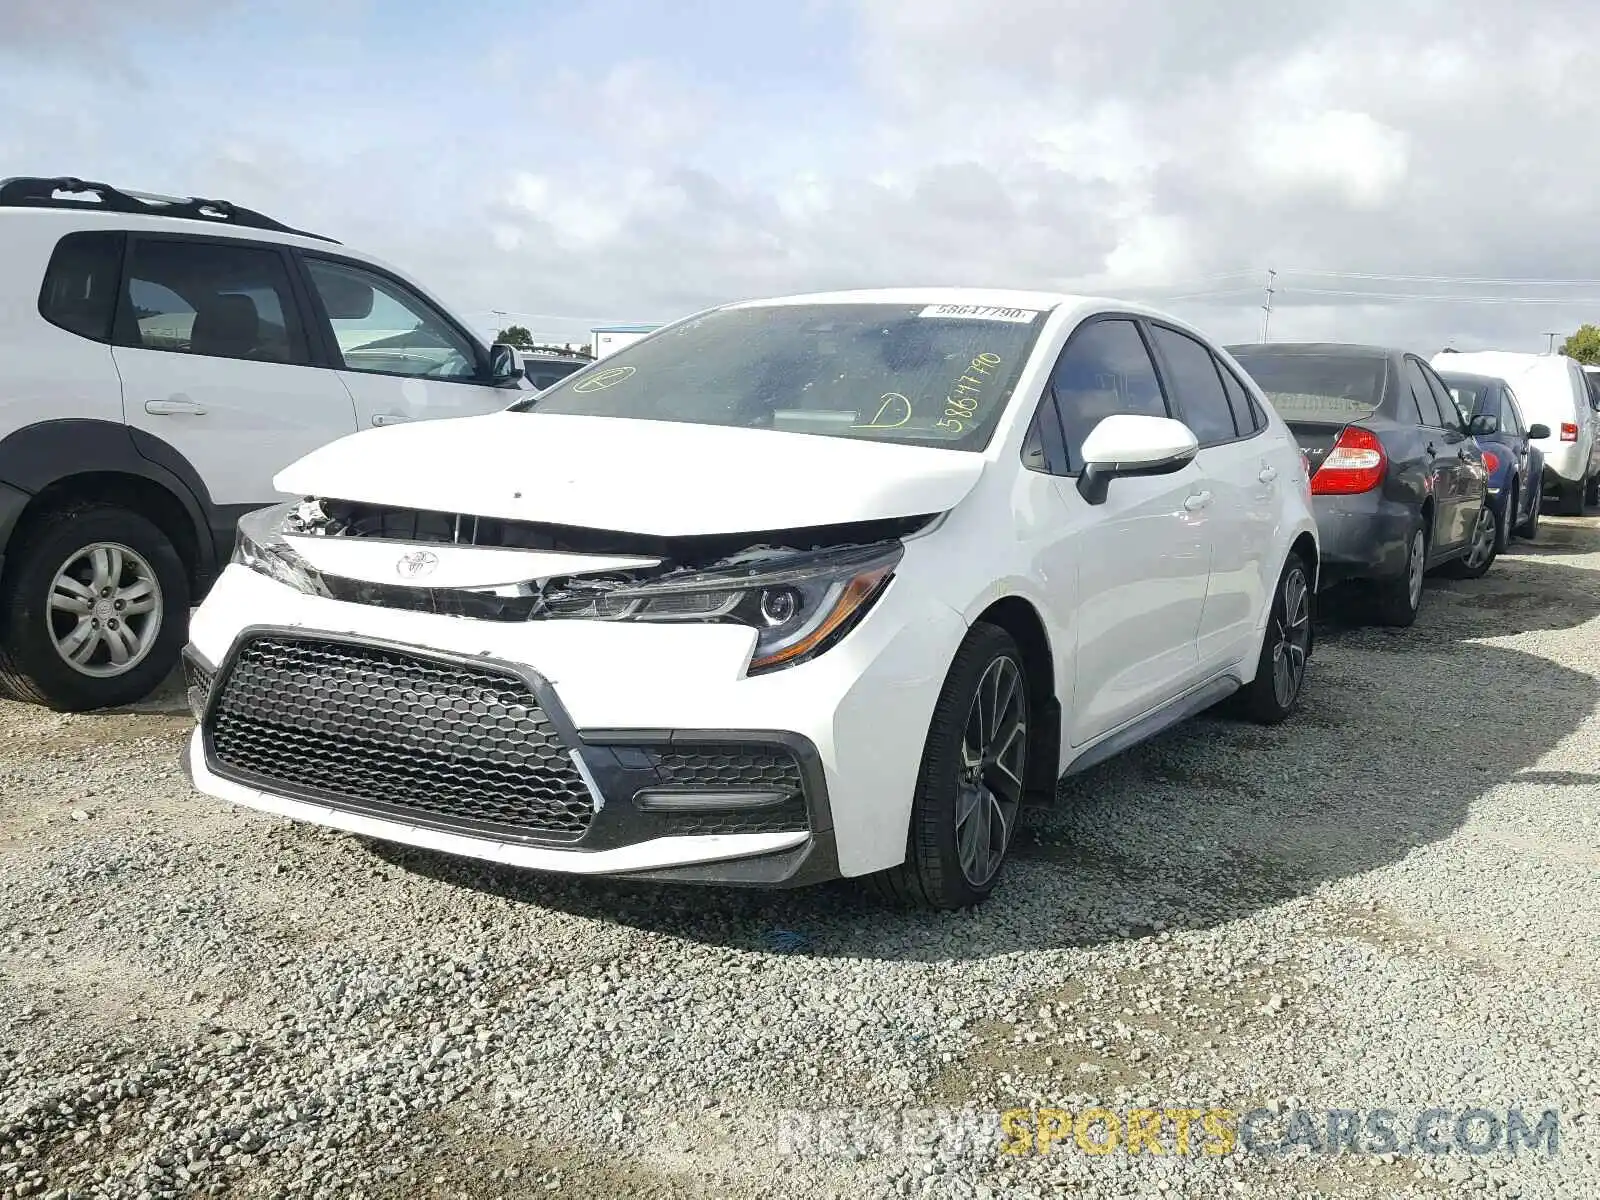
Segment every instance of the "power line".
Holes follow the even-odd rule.
[[[1587,305],[1600,305],[1600,298],[1586,297],[1512,296],[1467,296],[1437,293],[1407,293],[1354,290],[1305,288],[1280,288],[1285,294],[1356,298],[1382,302],[1387,301],[1442,303],[1519,304],[1580,306]]]
[[[1384,282],[1434,283],[1464,285],[1501,286],[1600,286],[1600,279],[1555,279],[1430,275],[1420,274],[1416,275],[1356,272],[1309,269],[1284,269],[1281,274],[1337,279],[1364,280]]]

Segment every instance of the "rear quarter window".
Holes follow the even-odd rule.
[[[119,290],[123,258],[124,234],[112,231],[82,231],[66,234],[57,244],[47,265],[41,287],[38,304],[40,315],[51,324],[75,334],[98,342],[109,343]]]

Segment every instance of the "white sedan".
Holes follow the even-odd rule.
[[[187,655],[198,727],[184,757],[196,787],[225,801],[365,835],[543,871],[772,886],[872,875],[891,894],[943,909],[974,904],[995,887],[1024,802],[1050,798],[1058,781],[1230,696],[1258,721],[1279,722],[1297,705],[1309,656],[1318,549],[1303,459],[1285,426],[1231,356],[1184,322],[1138,305],[1070,296],[959,290],[882,290],[791,297],[723,306],[672,324],[503,413],[363,431],[317,450],[281,472],[275,486],[306,499],[246,517],[235,557],[194,618]]]

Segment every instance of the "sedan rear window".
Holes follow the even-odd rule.
[[[669,327],[609,355],[597,364],[516,405],[515,410],[774,430],[975,451],[987,445],[1048,313],[1044,311],[945,305],[801,303],[726,307]]]
[[[1383,358],[1327,354],[1277,354],[1235,349],[1230,351],[1256,382],[1286,421],[1318,421],[1348,423],[1370,416],[1381,406],[1386,367]]]

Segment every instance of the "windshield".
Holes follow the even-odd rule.
[[[768,429],[977,451],[987,444],[1047,314],[1043,311],[942,305],[800,304],[720,309],[677,325],[607,356],[598,364],[517,405],[513,410]]]
[[[1384,359],[1364,356],[1297,354],[1276,354],[1234,349],[1229,350],[1271,400],[1285,421],[1351,422],[1370,416],[1381,406],[1386,367]]]

